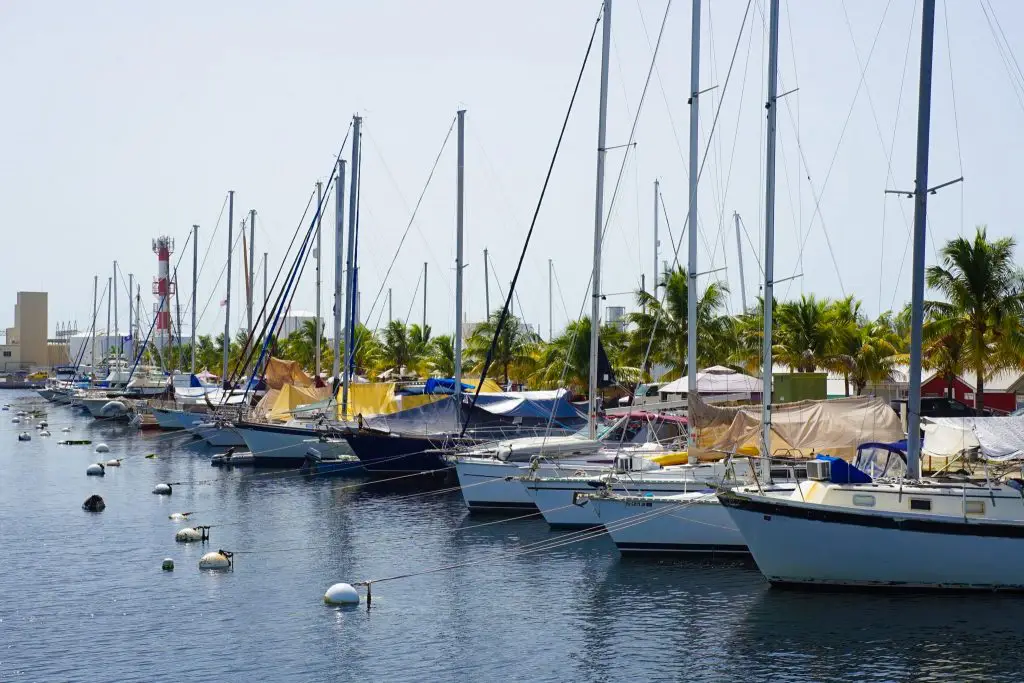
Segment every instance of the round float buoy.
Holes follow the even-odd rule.
[[[172,558],[165,558],[162,563],[162,567],[161,567],[163,571],[174,571],[174,562]]]
[[[172,495],[172,488],[170,484],[162,483],[156,485],[152,491],[153,494],[162,495]]]
[[[99,413],[101,417],[109,418],[118,417],[126,415],[129,411],[128,405],[121,401],[113,400],[115,401],[109,401],[100,408]]]
[[[323,599],[326,604],[333,605],[352,605],[359,604],[360,600],[360,596],[357,590],[349,583],[336,583],[328,588]]]
[[[14,418],[12,418],[11,422],[14,424],[18,424],[20,423],[20,419],[16,417]]]
[[[40,429],[45,429],[48,425],[47,421],[42,421],[38,423],[37,428]]]
[[[47,430],[42,430],[39,435],[41,437],[47,437],[51,436],[51,433]]]
[[[82,508],[87,511],[92,512],[99,512],[105,509],[105,503],[101,496],[97,495],[92,495],[83,503]]]
[[[190,512],[186,512],[182,513],[173,513],[169,515],[169,519],[173,521],[185,521],[189,518],[187,517],[193,513]]]
[[[64,433],[69,433],[72,431],[71,427],[65,427],[60,430]]]
[[[86,474],[90,476],[104,476],[105,474],[104,466],[100,463],[93,463],[86,468]]]
[[[23,432],[19,434],[18,439],[20,441],[30,441],[31,437],[29,433],[27,432]]]
[[[110,450],[108,445],[104,443],[99,443],[95,448],[95,452],[100,453],[106,453]]]
[[[105,466],[110,467],[119,467],[121,461],[118,459],[111,459],[113,460],[108,460],[105,464]]]
[[[178,530],[175,535],[175,541],[183,543],[198,542],[203,541],[203,535],[200,529],[192,527],[187,527]]]
[[[207,553],[199,560],[199,568],[202,570],[223,570],[231,568],[232,562],[230,558],[231,554],[219,549],[218,551]]]

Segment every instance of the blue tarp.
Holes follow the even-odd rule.
[[[830,468],[831,474],[830,481],[833,483],[872,483],[872,478],[860,470],[840,458],[824,455],[817,455],[816,459],[832,463]]]
[[[455,389],[455,382],[454,378],[429,378],[426,382],[423,392],[427,394],[443,393],[448,394],[453,394]],[[467,392],[475,389],[470,385],[462,383],[463,392]]]
[[[566,390],[550,391],[513,392],[498,394],[480,394],[477,400],[477,407],[496,415],[511,417],[547,419],[552,417],[557,420],[577,419],[583,417],[568,399],[570,395]]]

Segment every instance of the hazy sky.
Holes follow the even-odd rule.
[[[252,207],[258,212],[256,246],[276,272],[317,178],[326,178],[353,112],[364,115],[361,263],[363,317],[374,327],[385,304],[369,309],[457,108],[466,107],[466,309],[470,320],[484,316],[483,249],[489,247],[497,280],[507,289],[600,4],[595,0],[492,2],[391,0],[376,2],[89,2],[8,0],[0,4],[0,72],[5,96],[0,118],[0,213],[5,251],[0,277],[0,328],[12,323],[16,290],[48,290],[51,323],[75,319],[87,330],[95,273],[104,285],[115,261],[142,280],[147,319],[155,301],[149,290],[157,267],[150,240],[162,233],[176,238],[179,257],[192,223],[200,224],[201,257],[209,250],[199,289],[202,333],[223,329],[221,267],[227,255],[226,214],[210,243],[227,189],[236,190],[236,222]],[[909,298],[908,234],[913,205],[882,190],[913,187],[921,3],[910,0],[783,0],[780,48],[782,90],[798,88],[780,108],[776,276],[804,275],[776,288],[777,296],[855,294],[872,314]],[[1014,0],[939,0],[936,24],[931,185],[964,175],[966,182],[931,197],[929,250],[982,222],[996,235],[1018,235],[1019,160],[1024,154],[1024,80],[1013,62],[1024,49],[1024,4]],[[701,87],[718,86],[701,98],[701,154],[723,97],[699,192],[701,272],[725,267],[733,312],[741,306],[733,211],[743,216],[746,292],[751,301],[759,289],[762,215],[767,2],[755,0],[741,35],[745,0],[703,2]],[[676,240],[685,219],[691,3],[676,0],[670,8],[662,46],[613,205],[612,200],[625,150],[609,152],[606,198],[611,211],[602,269],[609,305],[631,305],[642,272],[652,279],[653,180],[658,177]],[[522,313],[547,335],[547,259],[556,263],[555,328],[576,317],[586,301],[591,266],[599,45],[595,44],[518,287]],[[394,316],[419,321],[423,302],[412,298],[424,261],[429,263],[428,321],[437,332],[450,330],[454,320],[455,142],[453,134],[386,287],[394,288]],[[608,146],[625,144],[636,113],[666,4],[653,0],[614,0]],[[323,315],[331,316],[333,208],[324,216]],[[314,283],[311,263],[292,306],[314,309]],[[180,264],[181,291],[190,293],[191,253]],[[661,259],[673,259],[663,218]],[[241,297],[233,298],[232,319],[244,321]],[[738,38],[739,47],[729,86],[725,75]],[[240,294],[240,263],[236,258],[234,291]],[[492,308],[499,302],[497,282],[491,282]],[[994,35],[1010,45],[1004,59]]]

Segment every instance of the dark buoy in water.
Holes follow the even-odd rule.
[[[105,472],[104,465],[100,463],[93,463],[87,467],[86,474],[90,476],[104,476]]]
[[[109,452],[109,446],[104,443],[99,443],[95,448],[95,453],[105,453]]]
[[[162,563],[162,567],[161,567],[163,571],[174,571],[174,562],[172,558],[165,558]]]
[[[91,512],[99,512],[105,509],[105,503],[101,496],[97,495],[91,495],[82,505],[83,510]]]
[[[172,495],[172,488],[171,484],[166,483],[162,483],[155,486],[152,492],[153,494],[162,495]]]
[[[30,441],[31,437],[29,433],[27,432],[23,432],[19,434],[18,439],[20,441]]]

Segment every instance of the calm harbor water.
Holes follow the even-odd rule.
[[[359,480],[210,467],[208,450],[195,447],[186,435],[134,431],[126,426],[96,422],[68,408],[48,406],[49,437],[17,442],[22,426],[9,423],[19,402],[36,400],[28,392],[3,392],[0,404],[13,404],[0,422],[0,681],[167,681],[204,679],[222,681],[534,681],[717,680],[782,681],[1021,680],[1024,598],[1001,596],[810,594],[769,589],[751,565],[621,558],[605,537],[517,556],[523,545],[558,537],[539,519],[503,521],[468,516],[458,492],[423,494],[358,485]],[[330,583],[413,573],[456,563],[467,565],[376,585],[372,608],[328,608],[321,599]],[[210,546],[175,544],[170,512],[195,511],[191,522],[214,525]],[[201,554],[219,547],[237,552],[234,572],[200,572],[196,565]],[[85,476],[88,463],[123,457],[125,462],[102,478]],[[96,455],[90,446],[59,446],[68,436],[110,444],[110,454]],[[96,515],[79,506],[92,493],[103,495],[108,509]],[[151,494],[155,483],[181,481],[170,498]],[[175,559],[175,572],[160,571],[163,557]]]

